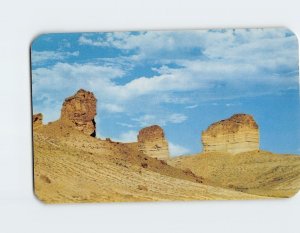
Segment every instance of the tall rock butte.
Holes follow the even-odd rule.
[[[214,123],[207,128],[207,130],[203,131],[202,134],[203,152],[228,152],[233,154],[243,152],[257,150],[259,149],[259,128],[253,117],[251,115],[243,114],[236,114],[231,117],[227,119]]]
[[[138,148],[139,152],[145,155],[159,159],[164,160],[169,158],[169,154],[168,143],[165,137],[163,129],[159,126],[158,125],[154,125],[142,129],[139,131],[138,138]]]
[[[61,116],[60,120],[64,123],[66,123],[70,125],[76,129],[88,135],[95,137],[96,135],[96,124],[94,118],[96,114],[96,103],[97,101],[93,93],[82,89],[79,89],[76,94],[70,97],[66,98],[63,104],[61,111]]]

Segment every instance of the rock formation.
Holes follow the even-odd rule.
[[[164,160],[169,158],[168,142],[165,138],[163,129],[160,126],[156,125],[152,125],[154,126],[146,127],[139,131],[138,138],[138,148],[139,152],[145,155],[159,159],[160,159]]]
[[[38,127],[43,125],[43,115],[40,113],[36,114],[35,113],[32,117],[33,127],[35,127],[33,128]]]
[[[96,135],[96,124],[94,118],[96,114],[96,99],[93,93],[80,89],[76,94],[70,97],[66,98],[63,104],[61,111],[61,116],[60,120],[63,122],[71,125],[75,128],[79,130],[88,135],[95,137]]]
[[[233,154],[247,151],[258,150],[259,148],[259,128],[252,116],[245,114],[236,114],[229,118],[215,123],[214,123],[207,128],[202,134],[203,152],[228,152]],[[70,126],[90,136],[96,137],[96,124],[94,118],[96,115],[96,104],[97,100],[92,92],[87,91],[80,89],[73,96],[66,98],[62,106],[60,119],[57,121],[61,124]],[[165,137],[163,129],[157,125],[153,125],[140,130],[138,136],[138,142],[127,143],[126,146],[131,148],[137,153],[164,160],[169,158],[169,152],[168,143]],[[34,128],[42,126],[43,115],[41,113],[33,115],[33,126]],[[106,142],[112,142],[108,137]]]
[[[203,152],[228,152],[233,154],[247,151],[258,150],[259,148],[259,131],[258,126],[255,121],[251,115],[243,114],[236,114],[231,117],[227,119],[214,123],[207,128],[207,130],[203,131],[202,134]]]

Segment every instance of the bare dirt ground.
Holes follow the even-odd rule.
[[[294,155],[289,155],[275,154],[265,151],[252,151],[233,155],[232,154],[216,153],[206,153],[190,156],[183,156],[172,159],[168,161],[169,165],[185,170],[189,170],[203,179],[204,183],[209,185],[221,187],[242,192],[270,197],[290,197],[296,194],[300,188],[300,156]]]
[[[78,131],[63,125],[58,121],[45,126],[35,127],[34,132],[34,190],[37,197],[44,202],[49,203],[88,202],[114,202],[147,201],[193,200],[253,199],[266,198],[260,194],[246,193],[235,188],[229,188],[225,185],[218,187],[218,182],[211,182],[210,173],[206,176],[193,165],[188,170],[185,166],[185,158],[180,158],[168,161],[168,162],[140,155],[131,148],[131,144],[125,144],[98,139],[85,135]],[[220,181],[225,177],[219,176]],[[299,161],[295,159],[295,163]]]

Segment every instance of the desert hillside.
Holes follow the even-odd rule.
[[[66,98],[62,106],[60,118],[56,121],[43,125],[43,114],[33,114],[34,174],[34,191],[38,198],[47,203],[84,202],[99,202],[193,200],[252,199],[278,197],[289,197],[295,194],[300,188],[300,156],[294,155],[279,155],[259,150],[259,128],[252,116],[245,114],[236,114],[230,118],[212,124],[206,131],[202,132],[204,149],[203,153],[172,158],[169,157],[168,141],[162,128],[158,124],[141,129],[138,134],[136,142],[128,143],[115,142],[108,138],[102,139],[96,137],[96,123],[94,118],[97,113],[96,108],[97,100],[93,93],[80,89],[75,95]]]
[[[132,201],[185,200],[234,199],[245,199],[262,198],[255,195],[247,194],[239,191],[235,191],[203,184],[202,178],[195,175],[191,172],[182,170],[168,165],[165,161],[133,153],[130,143],[129,145],[99,139],[91,137],[69,127],[62,126],[59,121],[52,124],[36,128],[34,134],[34,178],[35,192],[38,198],[47,203],[82,202],[109,202]]]
[[[205,183],[212,185],[253,194],[274,197],[289,197],[297,193],[300,188],[300,156],[290,155],[273,154],[265,151],[250,151],[237,154],[233,154],[217,152],[204,153],[191,156],[184,156],[168,160],[169,165],[182,169],[189,169],[198,176],[202,177]]]

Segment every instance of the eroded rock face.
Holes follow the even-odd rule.
[[[206,130],[202,132],[202,138],[203,148],[204,152],[221,152],[238,153],[248,151],[259,150],[259,129],[257,124],[251,115],[243,114],[236,114],[229,118],[212,124]]]
[[[34,129],[36,127],[42,126],[43,124],[43,115],[40,113],[36,114],[35,113],[32,117],[33,125]]]
[[[169,158],[168,142],[165,138],[163,129],[160,126],[156,125],[152,125],[154,126],[146,127],[139,131],[138,138],[138,148],[139,152],[145,155],[159,159],[160,159],[164,160]]]
[[[80,89],[76,94],[70,97],[66,98],[63,104],[61,111],[61,116],[60,121],[70,124],[76,129],[81,131],[86,134],[95,137],[96,135],[96,124],[94,118],[96,114],[96,103],[97,101],[93,93]]]

